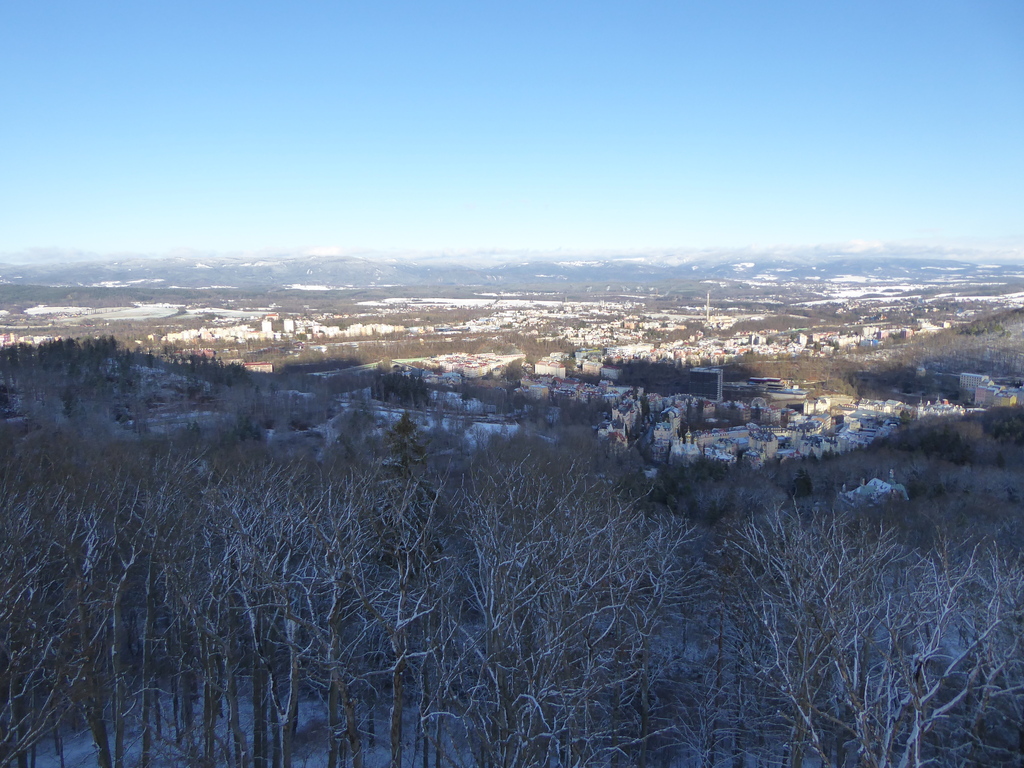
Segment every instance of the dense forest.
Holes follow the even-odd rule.
[[[1024,574],[1021,563],[1024,481],[1024,420],[1021,409],[994,410],[967,420],[912,424],[869,452],[754,470],[709,463],[650,471],[634,453],[609,453],[583,426],[547,426],[466,448],[406,417],[380,426],[364,412],[333,414],[325,389],[284,399],[285,382],[198,359],[154,360],[103,340],[7,350],[0,361],[6,419],[0,434],[0,765],[144,766],[482,766],[983,766],[1024,764]],[[838,502],[841,488],[893,471],[911,497],[853,509]],[[273,415],[285,403],[301,402],[307,419],[333,418],[332,438],[312,450],[304,443],[268,439],[268,429],[301,431],[308,425]],[[219,418],[185,420],[181,429],[155,429],[155,415],[173,395],[190,408],[218,409]]]

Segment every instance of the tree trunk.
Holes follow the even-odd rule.
[[[640,731],[639,750],[637,762],[638,768],[646,768],[647,762],[647,749],[650,732],[650,708],[649,687],[650,683],[648,674],[649,660],[649,651],[647,638],[643,638],[641,655],[640,694],[639,706],[640,710]]]
[[[344,705],[349,747],[352,755],[352,768],[363,768],[363,757],[355,702],[342,678],[339,676],[341,698]],[[371,726],[372,724],[372,706],[371,708]]]
[[[90,697],[87,707],[86,718],[97,751],[97,761],[99,768],[113,768],[112,759],[106,724],[103,715],[101,706],[97,704],[94,697]]]
[[[143,658],[142,663],[143,694],[142,701],[142,740],[140,762],[140,768],[150,768],[152,760],[153,738],[153,701],[156,694],[155,668],[154,661],[155,627],[157,604],[155,590],[155,563],[150,556],[146,587],[146,611],[142,645]]]
[[[619,684],[613,687],[611,707],[609,715],[611,719],[610,727],[611,737],[611,768],[619,768],[620,761],[619,748],[619,721],[618,712],[621,700],[621,693]]]
[[[125,729],[125,717],[128,709],[127,700],[126,672],[124,665],[122,648],[123,642],[123,628],[122,597],[127,581],[126,575],[118,585],[113,601],[110,648],[112,673],[114,678],[112,711],[114,734],[113,768],[124,768]]]
[[[224,641],[226,692],[228,711],[228,722],[233,744],[235,768],[250,768],[251,757],[245,732],[241,727],[240,704],[238,686],[238,678],[243,662],[239,647],[237,607],[233,596],[228,598],[227,623],[227,636]]]
[[[246,736],[240,725],[239,698],[236,666],[240,661],[231,650],[232,642],[229,638],[228,643],[228,656],[226,668],[226,690],[229,728],[231,732],[234,750],[235,768],[250,768],[250,759]]]
[[[296,645],[297,641],[296,637],[297,625],[295,621],[286,618],[287,624],[286,630],[289,650],[288,694],[282,726],[282,762],[283,768],[292,768],[292,759],[294,740],[297,729],[299,699],[299,657]]]
[[[15,694],[14,698],[11,705],[13,720],[17,725],[13,740],[15,744],[21,743],[23,746],[26,735],[28,712],[28,708],[24,700],[24,695]],[[27,749],[22,749],[17,755],[17,764],[18,768],[28,768],[28,761],[29,757]],[[16,687],[21,688],[24,684],[24,680],[20,678],[19,683]],[[7,738],[3,738],[0,742],[1,745]]]
[[[341,728],[339,684],[339,672],[332,666],[330,677],[330,685],[327,702],[328,742],[328,755],[327,768],[339,768],[341,745],[342,741],[340,732]]]
[[[58,759],[58,764],[60,768],[65,768],[65,762],[64,745],[60,730],[60,720],[55,720],[53,728],[53,736],[55,753]]]
[[[200,645],[204,658],[203,705],[203,764],[208,768],[214,768],[216,760],[216,730],[220,706],[217,680],[219,663],[209,638],[204,637]]]
[[[182,733],[186,741],[190,761],[194,764],[199,761],[196,752],[195,729],[195,699],[197,684],[195,671],[189,667],[182,674],[182,683],[179,689],[181,700]]]
[[[404,702],[403,673],[405,666],[404,656],[400,656],[395,665],[392,678],[393,697],[390,724],[391,756],[391,768],[402,768],[403,706]]]
[[[424,719],[427,710],[429,678],[429,672],[427,658],[424,657],[421,668],[421,680],[420,685],[421,691],[419,713],[419,729],[422,745],[422,768],[429,768],[429,739],[427,733],[427,723]]]
[[[252,694],[253,716],[253,762],[254,768],[267,768],[267,714],[266,671],[262,663],[258,650],[254,647],[252,663]]]
[[[282,768],[282,724],[279,710],[275,704],[272,690],[268,710],[271,719],[270,728],[272,743],[272,763],[273,768]],[[273,686],[273,678],[270,676],[270,685]]]

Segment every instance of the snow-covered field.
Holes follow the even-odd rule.
[[[104,307],[98,308],[79,306],[56,306],[38,305],[24,310],[24,314],[31,316],[60,317],[69,317],[77,320],[94,318],[106,320],[138,320],[157,319],[171,316],[177,313],[183,305],[160,303],[145,304],[141,303],[130,306],[118,307]]]
[[[57,306],[37,305],[37,306],[25,309],[24,313],[31,316],[64,314],[69,315],[73,314],[78,315],[86,314],[94,311],[88,307],[61,306]]]

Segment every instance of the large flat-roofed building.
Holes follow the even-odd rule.
[[[603,365],[600,370],[600,378],[615,381],[619,379],[621,375],[621,370],[619,367],[610,365]]]
[[[700,367],[690,369],[690,394],[699,397],[718,402],[723,399],[723,373],[722,368]]]
[[[558,378],[565,378],[566,374],[566,368],[561,362],[548,359],[538,361],[535,365],[535,373],[538,375],[549,375]]]
[[[966,373],[961,373],[960,378],[960,389],[967,391],[971,391],[980,386],[987,386],[992,384],[991,380],[989,376],[984,374]]]

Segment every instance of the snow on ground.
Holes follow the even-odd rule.
[[[519,431],[520,425],[514,422],[507,422],[465,413],[445,413],[414,411],[409,410],[409,415],[425,433],[439,429],[454,434],[461,433],[469,449],[474,449],[485,444],[494,437],[510,437]],[[388,406],[363,399],[343,399],[338,402],[343,410],[354,409],[364,409],[371,413],[380,425],[392,425],[398,422],[407,409]],[[324,434],[326,442],[330,443],[337,439],[339,431],[336,419],[327,422],[316,429]]]
[[[1004,302],[1015,305],[1024,303],[1024,292],[1017,292],[1008,294],[985,296],[965,296],[953,294],[939,294],[926,301],[932,301],[955,297],[959,300],[964,301],[995,302]]]
[[[304,768],[322,768],[327,765],[326,718],[324,701],[303,699],[299,703],[299,719],[292,764]],[[37,748],[35,768],[97,768],[98,755],[89,729],[73,732],[66,729],[61,735],[63,743],[63,761],[58,755],[52,738],[42,738]],[[382,768],[390,764],[390,747],[388,739],[388,712],[378,705],[374,716],[376,737],[371,747],[365,720],[360,724],[365,768]],[[179,745],[173,741],[174,725],[164,721],[162,728],[164,739],[153,746],[153,768],[173,768],[188,765],[188,740]],[[403,729],[403,749],[407,764],[418,765],[422,759],[422,751],[416,748],[417,714],[414,708],[408,706]],[[138,765],[141,754],[141,731],[130,726],[126,735],[125,751],[126,765]],[[252,728],[252,702],[247,690],[240,701],[239,713],[242,728],[251,739]],[[223,717],[219,718],[217,764],[223,767],[223,745],[229,741],[226,724]],[[445,754],[456,756],[462,751],[460,742],[449,733],[445,741]],[[172,711],[172,702],[163,695],[160,709],[166,714]],[[200,703],[195,713],[196,723],[202,722],[202,707]]]
[[[521,427],[515,423],[495,423],[474,421],[465,432],[465,438],[471,447],[477,447],[488,442],[494,437],[507,438],[517,433]]]
[[[246,310],[220,308],[203,307],[199,308],[191,308],[186,311],[191,315],[212,314],[220,317],[233,318],[249,318],[262,316],[271,310],[264,308],[258,308]]]
[[[477,308],[481,307],[504,308],[529,307],[534,306],[547,307],[560,306],[564,302],[553,300],[492,298],[487,298],[485,294],[479,294],[482,298],[442,298],[438,297],[420,298],[393,297],[380,300],[369,300],[358,302],[359,306],[372,306],[377,307],[403,305],[415,307],[450,307]],[[575,304],[599,304],[599,302],[571,302]]]
[[[78,319],[94,318],[105,320],[136,320],[157,319],[175,315],[183,305],[163,303],[137,303],[131,306],[94,308],[66,306],[56,307],[41,305],[24,310],[25,314],[32,316],[72,316]]]
[[[913,290],[913,287],[893,286],[885,286],[887,287],[867,288],[863,289],[859,288],[844,289],[842,290],[831,292],[831,295],[836,298],[859,298],[869,294],[888,293],[901,293],[907,290]],[[894,296],[891,298],[903,298],[898,296]]]
[[[559,306],[563,302],[547,300],[523,299],[500,299],[495,303],[496,308],[513,308],[533,306],[549,307],[554,306]],[[597,305],[597,302],[588,302],[591,304]]]
[[[166,281],[162,278],[146,278],[126,281],[102,281],[91,284],[91,287],[122,288],[136,286],[141,284],[154,283],[162,283]]]
[[[820,306],[830,304],[841,304],[846,303],[847,299],[837,298],[831,298],[827,299],[801,302],[794,303],[793,306]]]
[[[157,304],[151,305],[139,305],[131,307],[120,307],[93,311],[89,316],[110,320],[135,320],[154,319],[172,316],[178,312],[182,305]]]
[[[434,306],[469,307],[479,307],[491,305],[495,303],[493,299],[477,298],[454,299],[446,298],[415,298],[394,297],[381,300],[370,300],[358,302],[359,306],[391,306],[395,305]]]
[[[865,297],[860,300],[863,302],[892,302],[895,304],[906,300],[919,299],[923,298],[921,294],[902,294],[898,295]]]
[[[827,282],[842,283],[859,283],[861,284],[876,281],[876,278],[859,275],[841,275],[836,277],[827,279]]]
[[[24,313],[31,316],[57,314],[78,314],[76,315],[87,314],[93,310],[89,307],[76,307],[62,306],[54,307],[43,305],[37,305],[37,306],[25,309]]]

